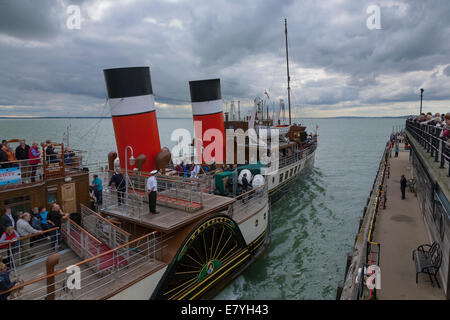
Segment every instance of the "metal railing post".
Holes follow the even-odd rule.
[[[67,221],[66,224],[66,229],[67,243],[70,248],[72,243],[71,239],[70,226],[70,221]],[[58,231],[59,230],[56,230],[56,234]]]

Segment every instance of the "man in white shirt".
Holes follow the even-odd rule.
[[[41,231],[35,229],[30,225],[31,217],[30,213],[26,212],[22,215],[22,217],[18,219],[17,224],[17,231],[21,237],[30,236],[28,235],[41,233]],[[30,239],[29,237],[21,240],[21,248],[22,262],[26,262],[30,261],[33,257],[34,256],[30,256]]]
[[[147,192],[149,200],[149,210],[151,214],[157,214],[160,212],[156,211],[157,187],[157,184],[156,175],[158,171],[156,170],[152,170],[151,175],[147,180],[146,189],[147,187]]]

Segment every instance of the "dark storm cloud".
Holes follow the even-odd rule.
[[[368,104],[415,101],[419,87],[426,87],[427,99],[450,100],[448,80],[450,73],[448,53],[450,49],[450,3],[444,0],[428,1],[406,1],[382,0],[377,3],[381,9],[381,30],[369,30],[365,24],[369,15],[366,10],[373,1],[317,1],[313,0],[281,1],[202,1],[198,0],[182,1],[171,0],[151,1],[138,0],[116,1],[13,0],[0,2],[0,67],[2,74],[0,85],[0,114],[15,114],[9,106],[31,106],[32,114],[54,109],[59,113],[101,113],[106,95],[103,74],[105,68],[145,65],[150,65],[153,87],[161,114],[190,116],[189,108],[172,108],[168,105],[189,105],[189,92],[188,81],[219,77],[222,81],[223,98],[243,101],[243,107],[251,105],[253,98],[268,89],[274,101],[286,94],[284,38],[284,17],[288,18],[293,100],[294,106],[309,105],[329,110],[343,105],[356,107]],[[66,7],[70,4],[79,4],[83,18],[80,30],[69,30],[65,24],[67,17]]]
[[[0,3],[0,33],[23,39],[39,39],[48,38],[54,35],[58,32],[59,25],[61,21],[55,9],[55,5],[56,1],[52,0],[16,0],[12,1],[2,0]]]

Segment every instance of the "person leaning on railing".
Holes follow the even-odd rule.
[[[21,139],[23,140],[20,140],[20,143],[15,150],[15,155],[17,160],[28,160],[29,158],[29,154],[30,146],[25,143],[25,139]],[[27,165],[26,164],[26,162],[20,162],[21,166]]]
[[[13,167],[17,166],[17,164],[13,162],[17,161],[16,160],[14,151],[13,151],[8,142],[5,142],[2,147],[2,150],[6,153],[7,157],[7,161],[10,162],[9,166],[7,167]]]
[[[0,238],[0,256],[1,254],[2,258],[5,253],[7,255],[6,262],[10,267],[14,257],[11,257],[11,252],[9,248],[10,243],[13,243],[13,247],[12,249],[13,253],[17,250],[18,246],[19,243],[17,241],[20,237],[18,233],[15,231],[13,226],[8,226],[5,231]]]
[[[62,218],[68,215],[62,211],[60,207],[57,203],[53,203],[51,210],[48,215],[48,221],[52,226],[53,227],[57,227],[61,230]],[[51,237],[51,241],[52,243],[55,248],[61,244],[61,232],[57,233],[56,231],[52,231],[50,235]]]
[[[18,231],[20,237],[25,237],[29,235],[42,233],[41,232],[41,231],[33,228],[30,224],[31,218],[31,217],[30,213],[26,212],[22,215],[22,217],[18,219],[17,224],[17,233]],[[22,255],[22,259],[25,263],[31,260],[34,256],[31,256],[29,250],[30,252],[30,239],[29,237],[21,240]]]
[[[7,154],[3,149],[3,145],[6,140],[3,140],[2,145],[0,145],[0,169],[5,168],[9,168],[8,158]]]
[[[447,113],[444,117],[445,123],[443,127],[443,129],[440,135],[440,139],[441,138],[446,141],[447,141],[450,136],[450,113]]]
[[[36,171],[41,161],[40,158],[39,145],[36,141],[34,142],[33,142],[29,152],[29,164],[31,165],[32,169],[31,178],[31,182],[35,182]]]

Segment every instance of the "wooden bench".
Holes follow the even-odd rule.
[[[431,276],[434,276],[436,283],[440,289],[440,286],[436,276],[438,272],[441,265],[442,259],[442,251],[439,244],[435,241],[432,245],[426,244],[420,245],[417,249],[413,251],[412,256],[413,260],[415,264],[416,272],[416,285],[418,282],[418,273],[427,273],[433,286],[433,281]]]

